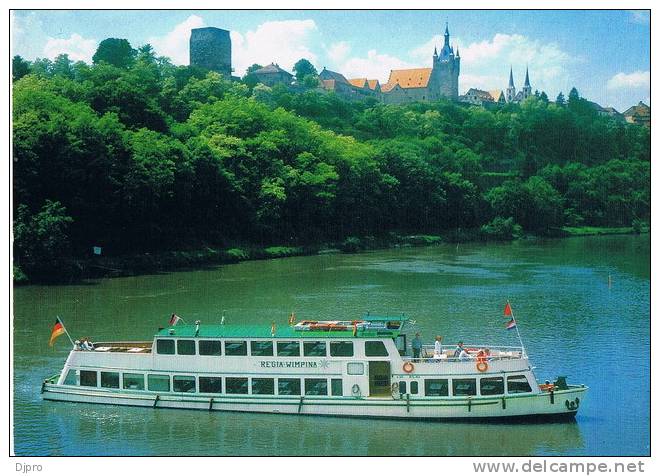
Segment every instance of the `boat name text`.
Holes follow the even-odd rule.
[[[260,361],[260,366],[263,368],[318,368],[317,362],[313,361]]]

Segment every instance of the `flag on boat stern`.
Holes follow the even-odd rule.
[[[507,330],[511,330],[515,328],[516,328],[516,323],[515,319],[511,319],[510,321],[506,323],[506,328]]]
[[[181,319],[180,317],[175,314],[172,314],[170,319],[169,321],[169,325],[171,326],[175,326]]]
[[[65,333],[65,329],[62,323],[59,318],[58,316],[53,327],[49,341],[49,346],[51,346],[52,347],[56,339],[61,335]]]
[[[504,309],[504,316],[512,316],[512,310],[509,302],[507,302]]]

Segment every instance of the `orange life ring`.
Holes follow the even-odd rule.
[[[476,365],[476,369],[480,372],[484,372],[488,370],[488,365],[486,361],[478,361]]]
[[[403,366],[403,371],[407,373],[410,373],[414,371],[414,365],[410,362],[405,362]]]

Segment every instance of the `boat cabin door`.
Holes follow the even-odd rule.
[[[390,361],[369,361],[369,395],[379,397],[391,395],[391,379]]]

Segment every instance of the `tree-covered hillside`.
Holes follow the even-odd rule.
[[[63,54],[56,61],[13,59],[13,166],[15,262],[26,272],[38,274],[70,257],[87,256],[95,245],[114,255],[243,243],[266,244],[302,244],[395,231],[441,233],[458,228],[480,230],[482,234],[504,238],[514,236],[519,230],[544,235],[565,225],[628,226],[650,220],[650,130],[602,117],[573,89],[565,105],[549,103],[545,94],[495,110],[443,102],[389,107],[375,102],[347,102],[314,87],[316,81],[306,81],[294,92],[282,86],[269,88],[251,81],[231,82],[214,73],[171,64],[167,59],[156,57],[148,45],[135,50],[123,40],[102,41],[92,64],[73,63]]]

